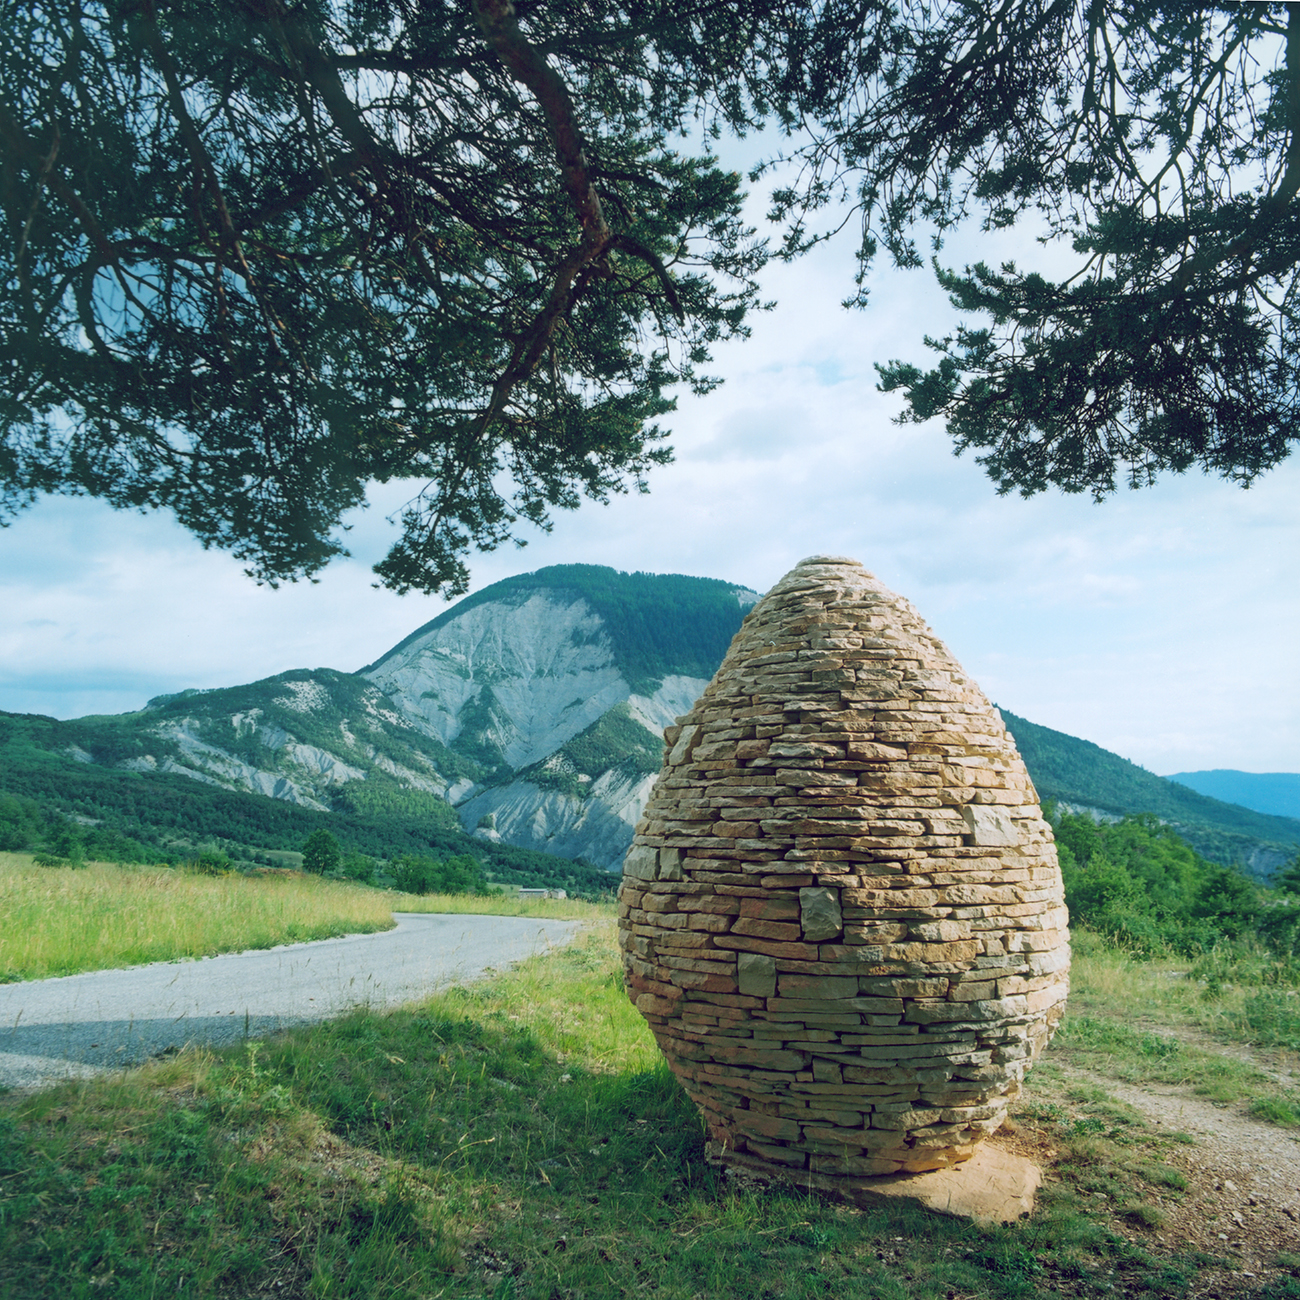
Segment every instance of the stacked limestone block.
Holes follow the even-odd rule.
[[[713,1154],[728,1162],[787,1173],[817,1185],[841,1187],[882,1175],[930,1170],[964,1160],[995,1129],[1062,1015],[1068,987],[1068,929],[1056,852],[1031,782],[999,715],[911,607],[852,560],[816,556],[798,565],[753,609],[696,708],[665,731],[665,763],[624,864],[619,924],[629,993],[649,1022],[671,1066],[706,1117]]]

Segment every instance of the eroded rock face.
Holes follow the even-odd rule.
[[[1056,851],[1027,772],[998,714],[911,607],[852,560],[818,556],[800,563],[754,608],[696,707],[665,732],[665,762],[624,865],[619,925],[629,993],[650,1024],[671,1066],[705,1116],[714,1154],[730,1162],[842,1182],[943,1167],[970,1157],[981,1139],[994,1130],[1062,1015],[1068,986],[1068,928]]]

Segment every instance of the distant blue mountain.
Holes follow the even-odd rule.
[[[1300,818],[1300,773],[1251,773],[1228,768],[1171,774],[1168,778],[1207,796],[1223,801],[1237,804],[1262,813]]]

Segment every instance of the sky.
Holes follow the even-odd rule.
[[[972,457],[955,458],[941,424],[898,426],[901,398],[878,393],[872,363],[898,358],[927,363],[922,335],[947,333],[958,318],[928,271],[876,270],[869,310],[848,312],[838,305],[852,290],[852,245],[842,238],[791,266],[770,266],[763,287],[779,308],[754,320],[752,338],[718,350],[713,370],[725,384],[703,399],[683,395],[669,423],[677,461],[652,473],[649,493],[557,514],[552,532],[472,561],[473,588],[547,565],[576,562],[722,578],[764,592],[803,557],[816,554],[850,555],[914,604],[992,701],[1031,721],[1088,739],[1159,774],[1217,768],[1300,772],[1300,513],[1300,455],[1245,490],[1201,475],[1168,476],[1154,488],[1120,492],[1103,503],[1061,494],[1000,498]],[[295,668],[359,669],[447,606],[440,598],[376,591],[371,570],[398,535],[388,519],[414,491],[398,483],[372,495],[370,507],[349,517],[351,558],[333,563],[317,581],[259,589],[229,556],[205,550],[167,516],[122,513],[87,499],[46,498],[0,533],[0,710],[68,717],[139,709],[154,694],[239,684]],[[987,237],[969,231],[943,252],[947,263],[1033,256],[1033,242],[1017,230]]]

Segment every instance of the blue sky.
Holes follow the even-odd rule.
[[[1300,551],[1300,456],[1246,490],[1195,475],[1168,478],[1152,490],[1124,491],[1099,506],[1081,497],[1000,498],[971,458],[955,459],[941,427],[897,426],[898,400],[876,393],[873,361],[928,358],[920,337],[949,330],[957,317],[926,272],[875,274],[869,311],[848,313],[837,304],[850,290],[850,249],[841,242],[790,266],[770,267],[766,287],[781,307],[756,321],[752,340],[720,351],[715,369],[727,382],[705,399],[684,398],[670,422],[678,461],[651,476],[651,494],[558,515],[553,532],[474,562],[475,587],[545,564],[580,562],[726,578],[763,591],[802,557],[821,552],[854,556],[913,603],[993,700],[1036,722],[1082,736],[1161,773],[1219,767],[1300,772],[1300,592],[1295,577]],[[334,564],[318,582],[258,589],[231,558],[204,550],[166,517],[124,514],[83,499],[43,501],[0,535],[0,709],[65,717],[138,708],[153,694],[238,683],[297,667],[359,668],[445,607],[441,600],[374,591],[369,569],[396,536],[386,518],[413,492],[392,484],[350,521],[353,559]],[[993,239],[969,234],[945,256],[951,263],[1024,254],[1031,241],[1013,231]]]

